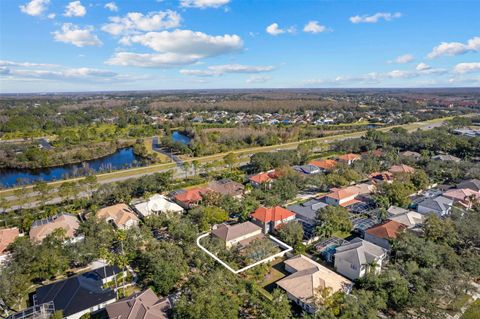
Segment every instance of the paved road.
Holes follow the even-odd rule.
[[[154,136],[152,140],[152,147],[153,151],[160,153],[170,158],[179,166],[183,165],[183,162],[177,155],[173,154],[168,150],[164,148],[160,147],[158,136]]]

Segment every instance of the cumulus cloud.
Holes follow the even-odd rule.
[[[47,18],[49,19],[53,19],[57,16],[56,15],[55,13],[51,13],[47,15]]]
[[[11,79],[36,79],[53,80],[72,81],[95,82],[107,83],[112,82],[130,81],[143,78],[133,75],[121,74],[108,70],[83,67],[77,68],[72,68],[54,64],[24,62],[6,61],[0,61],[0,74]]]
[[[466,73],[479,72],[480,70],[480,62],[472,62],[470,63],[461,63],[457,64],[454,68],[454,72],[457,73],[463,74]]]
[[[123,17],[109,17],[110,22],[102,27],[102,30],[113,35],[119,36],[117,35],[136,34],[134,33],[153,31],[167,29],[177,27],[180,25],[181,18],[179,14],[174,11],[169,10],[165,11],[150,12],[146,15],[136,12],[129,12]]]
[[[81,17],[85,16],[86,12],[86,8],[82,5],[80,1],[72,1],[74,2],[70,2],[65,8],[64,16],[71,17]]]
[[[421,62],[423,63],[419,63],[416,67],[416,70],[419,71],[423,71],[431,69],[431,68],[428,64]]]
[[[295,27],[292,26],[286,29],[281,29],[277,23],[272,23],[271,25],[267,26],[266,31],[268,33],[274,36],[285,33],[295,33]]]
[[[213,8],[217,8],[225,5],[229,3],[231,1],[229,0],[181,0],[180,3],[181,7],[190,8],[206,8],[210,7]]]
[[[67,43],[72,44],[78,47],[91,46],[99,46],[103,44],[96,35],[92,33],[95,29],[91,26],[87,26],[84,28],[74,25],[70,23],[64,23],[61,28],[61,30],[55,31],[52,33],[55,41]]]
[[[183,69],[179,72],[184,75],[205,76],[219,76],[223,75],[227,73],[257,73],[268,72],[274,70],[274,66],[255,66],[236,64],[228,64],[224,65],[220,65],[210,66],[205,70],[195,69]]]
[[[318,21],[310,21],[304,26],[303,31],[305,32],[317,34],[315,33],[321,33],[327,31],[327,27],[320,25]]]
[[[118,11],[118,7],[115,2],[110,2],[106,4],[105,4],[104,8],[105,8],[113,12],[117,12]]]
[[[373,15],[366,15],[358,16],[360,15],[353,16],[349,18],[351,22],[355,24],[362,23],[376,23],[381,20],[390,21],[397,18],[399,18],[403,15],[399,12],[393,13],[391,13],[380,12]]]
[[[128,66],[132,66],[150,68],[165,68],[186,65],[194,63],[200,60],[203,56],[195,55],[182,54],[170,53],[164,53],[158,54],[126,52],[116,52],[112,57],[108,59],[105,63],[111,65]]]
[[[405,54],[405,55],[398,56],[395,60],[392,61],[388,61],[389,63],[404,64],[411,62],[415,59],[413,55],[409,54]]]
[[[29,15],[34,16],[41,16],[46,11],[48,6],[50,2],[50,0],[31,0],[31,1],[27,3],[24,5],[20,5],[19,7],[21,11],[22,12]]]
[[[480,52],[480,37],[474,37],[469,39],[466,44],[458,42],[443,42],[439,45],[433,48],[433,50],[428,54],[428,58],[436,58],[442,56],[454,56],[464,54],[470,52]]]

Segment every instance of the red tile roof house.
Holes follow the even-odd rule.
[[[261,207],[256,210],[250,215],[252,222],[261,227],[262,227],[264,233],[271,232],[276,229],[283,224],[287,223],[291,221],[295,220],[296,214],[286,209],[279,206],[273,207]]]
[[[267,188],[270,188],[272,183],[274,180],[279,178],[280,174],[274,170],[270,170],[272,171],[264,172],[250,176],[249,179],[250,184],[254,187],[258,187],[263,186]]]
[[[317,167],[324,172],[330,171],[331,170],[336,167],[337,163],[335,160],[327,159],[325,160],[314,160],[309,163],[311,165],[313,165]]]
[[[324,202],[330,205],[346,207],[356,203],[361,202],[355,198],[359,195],[359,190],[353,187],[347,187],[340,189],[331,189],[331,192],[323,197]]]
[[[377,184],[386,183],[392,183],[394,179],[393,173],[386,171],[383,172],[375,172],[370,174],[369,177],[372,182],[373,183]]]
[[[175,202],[185,209],[189,209],[197,205],[202,199],[202,194],[206,194],[207,190],[202,188],[192,188],[194,189],[189,189],[175,195],[174,198]]]
[[[353,164],[353,162],[361,159],[361,156],[357,154],[349,153],[347,154],[341,155],[337,157],[337,160],[340,162],[347,163],[345,164],[349,165]]]
[[[473,202],[480,199],[480,192],[477,192],[473,190],[466,188],[462,189],[452,189],[448,190],[441,195],[443,196],[450,199],[459,204],[467,208],[471,208]]]
[[[389,250],[391,249],[390,242],[394,239],[401,233],[407,229],[408,227],[396,221],[389,220],[381,224],[375,226],[369,229],[365,232],[364,240],[368,241],[379,246]]]
[[[410,174],[415,172],[415,169],[407,165],[401,164],[399,165],[393,165],[389,170],[390,173],[395,174]]]
[[[20,235],[19,230],[16,226],[12,228],[0,229],[0,265],[6,260],[7,260],[8,256],[7,249],[10,244],[14,242],[16,238]]]

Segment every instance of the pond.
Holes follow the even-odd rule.
[[[182,143],[183,144],[189,144],[191,140],[191,138],[184,134],[178,131],[174,131],[172,134],[172,137],[173,141]]]
[[[133,147],[118,150],[112,154],[98,159],[87,161],[77,164],[71,164],[57,167],[36,169],[0,169],[0,187],[12,187],[18,185],[30,183],[37,181],[44,181],[48,182],[67,178],[87,175],[88,172],[106,172],[114,170],[123,169],[142,165],[142,159],[133,153]]]

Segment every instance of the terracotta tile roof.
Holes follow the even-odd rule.
[[[46,219],[40,220],[35,221],[30,229],[29,236],[32,241],[42,241],[46,237],[57,229],[62,228],[65,230],[65,236],[68,238],[73,238],[77,229],[79,228],[79,223],[77,217],[69,214],[63,214],[58,216],[54,216]]]
[[[99,210],[96,215],[98,219],[99,218],[113,221],[117,227],[121,228],[125,227],[128,223],[132,221],[136,223],[139,221],[138,217],[136,216],[131,208],[125,204],[121,203],[123,204],[118,204],[106,207]]]
[[[324,160],[314,160],[309,163],[310,164],[316,166],[325,170],[328,170],[334,168],[337,164],[338,163],[334,160],[328,159]]]
[[[371,228],[366,231],[369,234],[379,238],[388,239],[392,239],[396,238],[399,234],[407,228],[406,226],[396,221],[392,220],[387,221]]]
[[[237,182],[227,179],[221,179],[223,180],[213,181],[208,184],[208,189],[223,195],[234,196],[238,196],[243,194],[245,187],[241,184]]]
[[[7,248],[10,244],[14,242],[14,241],[19,235],[19,230],[16,226],[12,228],[0,229],[0,254],[2,254]]]
[[[106,309],[109,319],[164,319],[168,318],[166,312],[171,308],[171,304],[167,298],[159,298],[150,288],[142,292],[136,293],[126,298],[121,299],[114,303],[107,305]]]
[[[196,203],[202,200],[202,193],[205,193],[205,190],[200,188],[192,188],[194,189],[189,189],[184,191],[184,192],[178,194],[174,197],[177,201],[185,203]]]
[[[347,153],[349,154],[346,154],[338,156],[338,159],[344,161],[352,161],[360,159],[361,157],[360,155],[352,153]]]
[[[341,200],[355,195],[358,195],[358,190],[354,189],[356,188],[346,187],[348,188],[335,189],[331,189],[331,192],[324,196],[329,197],[337,200]]]
[[[362,201],[355,199],[351,199],[353,200],[350,200],[346,202],[341,203],[340,206],[345,207],[347,207],[354,204],[359,203]]]
[[[251,217],[264,223],[274,221],[281,221],[285,219],[296,215],[292,212],[286,209],[279,206],[274,206],[276,207],[261,207],[256,209],[255,212],[250,215]]]
[[[383,181],[387,182],[389,181],[393,181],[393,175],[392,173],[388,171],[383,171],[385,172],[375,172],[370,174],[369,177],[371,179],[379,181]]]
[[[443,196],[454,200],[464,201],[469,199],[470,196],[477,198],[480,198],[480,193],[470,189],[466,188],[462,189],[451,189],[443,193]]]
[[[415,169],[407,165],[402,164],[400,165],[393,165],[389,170],[389,172],[393,174],[400,173],[414,173],[415,171]]]

